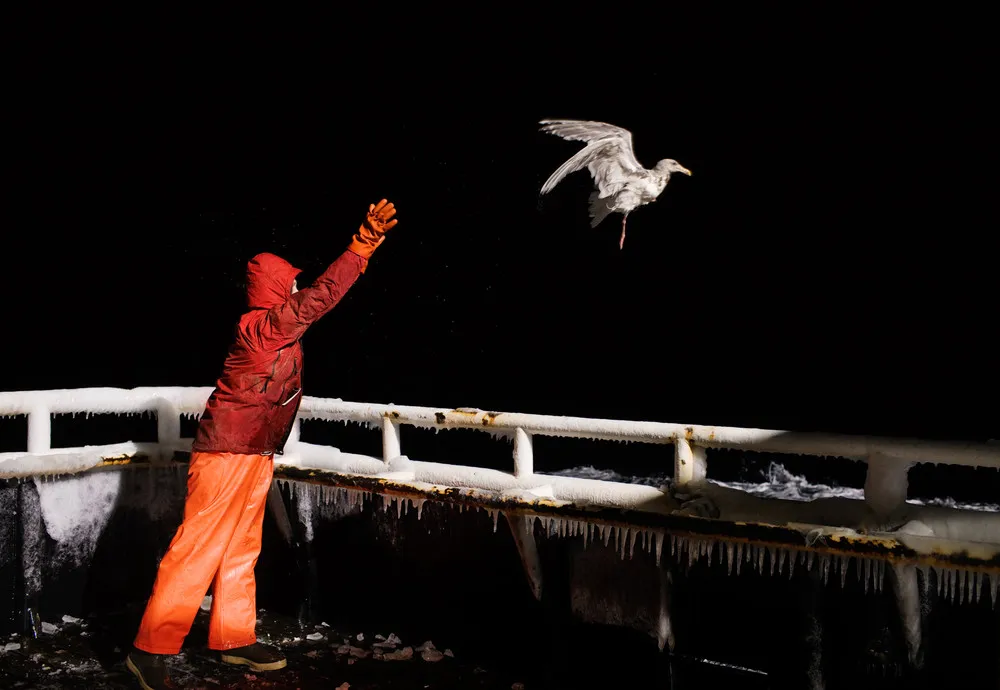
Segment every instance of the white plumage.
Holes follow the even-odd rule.
[[[590,196],[591,227],[595,227],[611,213],[623,214],[620,248],[623,247],[627,216],[632,211],[655,200],[664,190],[673,172],[680,172],[690,176],[692,172],[672,159],[662,159],[651,169],[644,168],[636,159],[633,149],[631,132],[623,128],[601,122],[577,120],[543,120],[541,130],[568,140],[588,142],[586,146],[565,162],[551,175],[541,188],[541,194],[548,193],[567,175],[587,167],[597,188]]]

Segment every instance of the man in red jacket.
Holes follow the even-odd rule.
[[[273,471],[273,453],[282,453],[301,400],[302,349],[299,341],[309,326],[333,308],[366,269],[369,258],[396,222],[394,205],[384,200],[369,206],[368,214],[348,247],[313,284],[298,291],[295,277],[300,271],[274,254],[259,254],[249,262],[247,277],[248,312],[242,315],[216,387],[209,398],[192,447],[183,520],[161,562],[150,598],[126,664],[145,689],[173,688],[162,656],[178,653],[210,584],[213,588],[208,644],[211,649],[220,651],[223,663],[246,665],[257,671],[281,669],[287,664],[281,652],[255,641],[256,608],[254,569],[260,551],[264,511]]]

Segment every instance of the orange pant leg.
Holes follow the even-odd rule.
[[[270,480],[273,464],[271,456],[192,452],[189,468],[184,518],[159,566],[156,580],[134,643],[137,648],[153,653],[175,654],[179,651],[209,586],[212,582],[239,525],[259,488],[263,474]]]
[[[254,643],[256,639],[255,630],[257,616],[256,601],[256,587],[254,569],[262,546],[262,528],[273,471],[272,457],[256,456],[265,458],[257,474],[257,484],[253,490],[230,543],[224,554],[214,581],[208,643],[209,649],[226,650]]]

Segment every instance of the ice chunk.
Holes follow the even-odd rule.
[[[403,660],[408,660],[412,658],[413,654],[413,648],[408,646],[393,652],[384,653],[383,659],[388,661]]]
[[[444,658],[444,654],[436,649],[432,648],[428,648],[421,652],[421,657],[424,661],[433,662],[437,662]]]

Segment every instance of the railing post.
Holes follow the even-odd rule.
[[[288,437],[286,441],[286,445],[292,445],[299,442],[301,437],[301,419],[297,414],[293,422]]]
[[[383,460],[387,463],[391,460],[401,455],[400,434],[400,427],[399,423],[394,421],[385,415],[382,419],[383,445]]]
[[[34,454],[45,453],[51,449],[51,417],[49,409],[43,405],[35,405],[31,410],[28,415],[27,452]]]
[[[674,486],[679,486],[703,480],[707,473],[707,453],[705,448],[695,446],[684,438],[678,438],[675,442]]]
[[[161,398],[156,401],[157,431],[157,442],[159,449],[159,458],[164,461],[172,458],[174,450],[180,443],[180,421],[179,412],[175,406],[168,400]]]
[[[515,431],[513,456],[514,458],[514,476],[518,478],[527,478],[532,476],[533,472],[533,448],[531,435],[519,426]]]
[[[905,505],[908,491],[908,472],[910,463],[890,457],[878,452],[872,452],[867,459],[867,469],[864,490],[864,500],[876,515],[883,518],[888,517]]]

